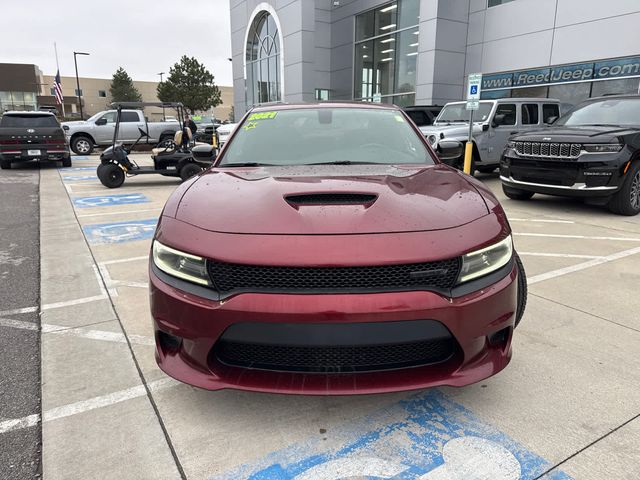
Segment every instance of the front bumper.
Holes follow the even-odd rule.
[[[227,388],[277,393],[327,395],[379,393],[439,386],[464,386],[494,375],[507,365],[511,357],[511,335],[515,319],[517,288],[515,262],[511,262],[505,276],[486,288],[454,298],[448,298],[436,293],[421,291],[357,294],[280,294],[244,293],[222,300],[215,300],[181,290],[162,280],[163,274],[151,265],[150,270],[150,300],[156,339],[156,359],[161,369],[169,375],[185,383],[211,390]],[[271,324],[274,331],[285,325],[298,326],[300,331],[317,326],[324,329],[331,324],[342,330],[369,325],[391,326],[410,325],[412,321],[437,323],[449,332],[455,344],[453,354],[434,364],[378,371],[336,372],[299,372],[235,366],[222,362],[215,352],[221,338],[246,325],[260,326],[268,332]],[[437,326],[438,335],[442,335],[443,329]],[[167,337],[179,342],[166,342]]]
[[[623,183],[625,168],[631,157],[631,152],[626,150],[616,153],[608,153],[582,154],[576,159],[525,157],[520,156],[512,149],[506,148],[500,163],[500,177],[503,184],[518,189],[543,194],[578,197],[606,197],[610,196],[620,189]]]

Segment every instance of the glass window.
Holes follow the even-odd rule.
[[[373,67],[375,79],[378,88],[373,93],[379,93],[385,95],[394,93],[394,83],[396,59],[395,51],[396,35],[394,34],[374,40],[374,54]]]
[[[81,88],[80,90],[76,89],[75,89],[75,95],[79,97],[83,96],[83,91]]]
[[[32,127],[30,128],[40,127],[44,128],[49,127],[57,127],[58,123],[54,115],[39,115],[35,114],[25,115],[12,114],[8,115],[4,115],[0,121],[0,127],[23,128]]]
[[[112,112],[108,112],[103,115],[102,115],[101,119],[105,119],[107,123],[115,123],[116,119],[116,112],[114,111],[110,111]]]
[[[250,107],[261,103],[276,102],[281,101],[280,56],[280,42],[278,30],[273,17],[266,12],[262,12],[255,19],[251,27],[246,50],[246,70],[247,74],[246,85],[246,95],[247,103]]]
[[[398,30],[397,19],[397,2],[384,6],[375,11],[375,23],[374,36],[382,35]]]
[[[417,110],[409,110],[405,112],[417,126],[424,126],[432,124],[431,119],[427,113],[423,111]]]
[[[513,1],[515,0],[488,0],[488,7],[492,7],[496,6]]]
[[[398,27],[400,29],[410,27],[417,24],[419,20],[420,16],[420,4],[419,0],[401,0],[399,4],[397,19]]]
[[[592,86],[591,95],[593,97],[620,94],[631,94],[640,93],[639,88],[639,78],[628,78],[630,79],[613,80],[593,82]]]
[[[550,98],[557,99],[566,104],[575,105],[590,97],[591,83],[586,82],[584,83],[580,83],[549,86],[549,90],[548,97]]]
[[[374,36],[375,14],[375,10],[371,10],[356,17],[356,41],[362,40]]]
[[[415,92],[416,80],[416,64],[418,49],[418,40],[411,30],[407,30],[396,35],[397,40],[396,53],[395,83],[396,87],[394,93]]]
[[[121,122],[138,122],[139,120],[139,114],[136,112],[125,112],[127,111],[121,113]]]
[[[538,104],[532,103],[530,104],[522,104],[521,106],[522,124],[526,125],[539,124],[539,108]]]
[[[516,125],[516,104],[499,104],[496,110],[496,115],[504,115],[504,119],[501,124],[501,125],[505,126],[510,125]]]
[[[106,91],[104,90],[99,90],[98,92],[98,96],[102,98],[106,98]]]
[[[329,99],[329,90],[327,89],[316,89],[315,92],[315,96],[316,100],[321,101],[328,101]]]
[[[553,117],[556,117],[556,119],[560,116],[559,105],[557,104],[543,104],[543,123],[550,123],[550,119]]]
[[[442,110],[436,120],[439,124],[462,123],[469,123],[470,111],[466,109],[466,102],[464,103],[454,103],[446,105]],[[479,105],[479,109],[474,112],[474,123],[479,122],[487,122],[494,104],[493,102],[483,102],[481,101]],[[514,108],[514,116],[515,114],[515,106]]]
[[[396,111],[373,108],[306,108],[271,112],[261,118],[259,111],[255,119],[248,118],[245,123],[238,126],[235,136],[226,147],[219,168],[231,164],[257,161],[273,165],[294,165],[342,162],[393,164],[433,164],[433,159],[423,141],[403,115]]]
[[[533,98],[535,97],[540,98],[547,98],[548,92],[548,86],[535,86],[537,87],[520,88],[512,89],[511,97],[516,98],[522,98],[526,97]]]
[[[640,99],[634,98],[629,98],[619,99],[611,98],[585,102],[558,120],[557,125],[577,126],[584,125],[636,126],[640,125]]]

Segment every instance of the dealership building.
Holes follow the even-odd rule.
[[[302,102],[318,100],[379,101],[403,106],[417,104],[441,104],[462,98],[467,74],[479,72],[483,74],[482,98],[529,97],[552,97],[572,105],[588,97],[620,93],[638,93],[640,70],[640,0],[385,0],[231,0],[231,22],[235,110],[242,113],[252,106],[273,102]]]

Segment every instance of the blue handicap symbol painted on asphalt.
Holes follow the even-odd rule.
[[[80,181],[96,180],[98,176],[92,175],[86,175],[70,176],[66,175],[62,177],[65,182]]]
[[[137,220],[124,222],[89,225],[83,227],[84,234],[89,242],[95,244],[102,243],[107,244],[141,240],[152,238],[154,234],[157,222],[157,219]]]
[[[65,167],[59,168],[60,171],[61,169],[64,173],[76,171],[86,171],[91,170],[95,171],[97,167],[93,166],[88,166],[84,167]]]
[[[151,202],[145,195],[137,193],[131,194],[119,194],[98,196],[76,197],[73,200],[74,205],[78,208],[86,208],[111,206],[146,203]]]
[[[270,454],[254,463],[243,465],[233,471],[210,478],[221,480],[337,480],[355,478],[396,480],[532,480],[552,469],[552,465],[495,428],[482,422],[467,409],[451,400],[439,390],[430,390],[392,405],[327,435],[331,435],[331,442],[323,441],[318,437]],[[545,480],[571,480],[569,476],[557,469],[544,476]]]
[[[72,160],[88,160],[89,158],[88,156],[78,155],[73,155],[72,158]]]

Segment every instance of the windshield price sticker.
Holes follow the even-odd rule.
[[[276,118],[277,112],[271,112],[262,112],[254,113],[249,117],[247,121],[250,122],[258,120],[267,120]]]

